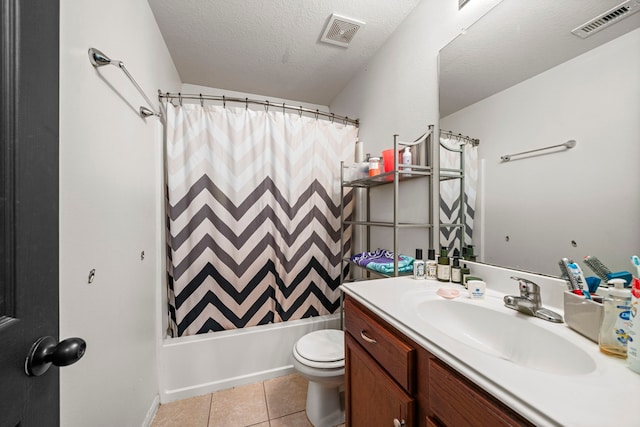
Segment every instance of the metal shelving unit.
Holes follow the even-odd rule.
[[[344,200],[345,188],[361,188],[366,190],[366,221],[346,220],[344,216],[344,209],[341,210],[341,285],[346,279],[344,272],[346,264],[350,266],[349,275],[352,276],[353,269],[362,269],[367,272],[365,278],[378,277],[396,277],[402,275],[398,270],[398,230],[405,229],[428,229],[433,228],[432,209],[428,209],[427,222],[421,223],[413,223],[399,222],[399,201],[400,183],[423,178],[426,182],[430,191],[434,191],[432,166],[428,163],[432,156],[429,135],[416,142],[403,142],[398,140],[398,135],[394,135],[394,167],[391,171],[374,176],[370,176],[349,180],[345,179],[345,171],[351,167],[341,162],[341,200]],[[349,257],[345,255],[344,244],[344,237],[345,229],[350,226],[365,226],[367,231],[366,242],[366,250],[370,252],[370,231],[372,227],[384,227],[393,229],[394,274],[386,274],[363,267],[351,261]],[[372,221],[370,207],[370,189],[377,186],[393,185],[393,221]],[[407,146],[416,147],[412,157],[422,164],[399,165],[399,150]],[[429,245],[431,245],[433,233],[429,233]],[[407,167],[412,169],[410,171],[403,169]]]

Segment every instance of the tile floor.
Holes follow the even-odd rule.
[[[307,380],[297,373],[257,383],[220,391],[214,393],[182,400],[161,405],[152,423],[152,427],[265,427],[312,427],[305,414],[305,408],[307,389]]]

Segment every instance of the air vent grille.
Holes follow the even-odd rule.
[[[320,40],[323,42],[332,44],[344,47],[348,47],[356,33],[365,23],[357,20],[333,14],[327,24]]]
[[[634,0],[629,0],[580,26],[571,31],[573,34],[582,38],[586,38],[607,27],[640,10],[640,5]]]

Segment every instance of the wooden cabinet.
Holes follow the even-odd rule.
[[[533,426],[530,423],[488,393],[471,382],[388,324],[348,295],[344,303],[345,319],[346,426],[351,427],[392,427],[401,425],[426,427],[503,426]]]
[[[404,425],[409,426],[413,425],[414,406],[415,400],[391,378],[387,374],[381,367],[350,335],[346,333],[345,364],[349,373],[347,380],[347,390],[346,399],[347,403],[346,424],[353,427],[362,427],[383,426],[394,427],[394,422],[398,425]]]
[[[415,348],[409,345],[394,332],[386,327],[349,298],[345,302],[345,311],[347,315],[345,319],[345,364],[347,393],[346,394],[346,424],[353,427],[390,426],[414,426],[415,400],[412,395],[415,374],[414,370]]]
[[[468,426],[490,426],[495,427],[529,425],[526,421],[514,414],[486,393],[479,389],[459,374],[454,371],[441,361],[432,356],[429,362],[429,408],[428,412],[431,419],[438,422],[436,425],[463,427]]]

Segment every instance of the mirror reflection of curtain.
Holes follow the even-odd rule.
[[[215,106],[185,105],[176,107],[167,103],[167,157],[169,288],[170,312],[174,337],[285,321],[332,313],[339,309],[340,257],[340,160],[352,164],[357,130],[355,126],[287,113]],[[345,195],[345,215],[350,216],[353,208],[351,192]],[[349,247],[351,235],[348,228],[345,238]]]
[[[473,231],[476,206],[476,198],[478,178],[478,163],[477,146],[473,145],[463,138],[442,134],[440,138],[440,167],[441,171],[440,194],[440,246],[448,248],[450,256],[456,247],[462,255],[462,246],[473,244]],[[446,169],[460,170],[462,164],[464,168],[464,179],[444,179],[448,175],[453,175]],[[443,224],[461,224],[461,219],[464,224],[464,227],[458,226],[442,227]],[[461,186],[464,182],[464,201],[461,200]],[[464,163],[460,161],[464,153]]]

